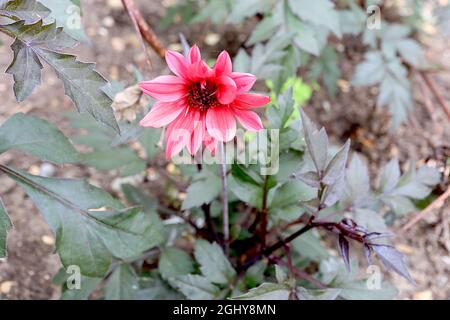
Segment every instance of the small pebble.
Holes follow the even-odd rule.
[[[216,33],[208,33],[205,38],[205,40],[204,40],[207,45],[212,46],[216,45],[220,40],[220,35]]]
[[[11,281],[5,281],[0,284],[0,292],[4,294],[8,294],[11,290],[12,288],[15,284],[15,282]]]
[[[433,294],[431,290],[426,290],[424,291],[418,292],[413,295],[413,299],[416,300],[432,300],[433,298]]]
[[[53,237],[48,235],[43,235],[41,239],[44,244],[51,246],[55,244],[55,241]]]

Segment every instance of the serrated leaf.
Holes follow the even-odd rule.
[[[300,181],[290,180],[286,182],[278,185],[274,188],[270,189],[268,197],[269,198],[268,203],[268,208],[283,208],[288,207],[292,205],[299,204],[300,201],[305,201],[313,199],[317,194],[316,188],[311,187]]]
[[[56,247],[64,266],[76,265],[80,267],[82,274],[91,277],[103,277],[108,270],[113,257],[121,259],[132,259],[159,243],[160,239],[157,235],[150,220],[139,208],[123,209],[122,205],[107,193],[83,181],[67,179],[47,178],[31,175],[16,169],[3,166],[1,170],[22,186],[41,212],[53,231],[56,235]],[[92,211],[98,208],[113,208],[109,211]]]
[[[182,205],[182,210],[189,209],[195,207],[199,207],[203,204],[212,202],[219,194],[221,190],[221,182],[218,176],[209,171],[205,169],[203,170],[194,177],[194,180],[187,190],[187,194],[185,199]]]
[[[381,283],[381,287],[378,289],[373,289],[368,287],[366,279],[357,281],[352,281],[340,284],[339,288],[341,289],[340,296],[345,299],[350,300],[389,300],[394,298],[398,293],[397,289],[389,283],[385,281]]]
[[[319,131],[316,130],[310,120],[301,108],[301,114],[305,139],[307,146],[309,152],[316,168],[317,172],[321,175],[325,168],[328,156],[328,137],[324,128]]]
[[[50,14],[50,10],[43,5],[39,2],[35,0],[13,0],[11,1],[5,1],[5,4],[0,3],[0,16],[3,15],[12,18],[16,20],[23,20],[27,24],[31,24],[35,23],[40,20],[46,18]]]
[[[305,233],[301,236],[292,241],[292,247],[301,257],[305,257],[312,260],[316,261],[320,261],[327,258],[329,254],[326,248],[322,244],[319,237],[312,230]]]
[[[150,129],[143,130],[141,136],[139,137],[139,141],[142,146],[145,150],[147,158],[147,159],[151,160],[155,158],[161,151],[162,150],[158,145],[159,142],[161,138],[161,129],[152,128]]]
[[[66,94],[71,98],[79,112],[86,112],[92,115],[95,119],[118,132],[120,131],[111,107],[112,100],[101,90],[108,82],[94,69],[95,65],[91,63],[85,63],[78,61],[74,55],[60,53],[59,49],[75,47],[76,42],[64,33],[62,28],[56,28],[55,24],[43,25],[41,20],[34,24],[25,26],[23,22],[18,22],[0,27],[5,32],[16,39],[12,47],[15,53],[15,57],[7,72],[12,73],[16,81],[15,92],[19,101],[25,99],[34,89],[40,78],[40,63],[38,57],[43,60],[53,68],[58,76],[63,82]],[[24,77],[29,77],[30,82]],[[27,57],[33,56],[33,60]],[[23,58],[28,59],[23,62]]]
[[[179,276],[173,281],[174,285],[190,300],[209,300],[214,299],[219,292],[219,288],[215,286],[205,277],[198,275],[187,274],[189,275]]]
[[[370,210],[371,209],[356,208],[354,214],[354,219],[358,225],[363,227],[367,229],[371,232],[383,232],[388,231],[385,221],[381,215],[377,212]]]
[[[385,76],[386,70],[385,63],[381,52],[377,51],[372,51],[367,53],[366,53],[364,61],[357,65],[355,73],[353,76],[352,83],[357,86],[370,86],[381,82]]]
[[[186,275],[194,271],[193,262],[192,258],[185,252],[179,249],[175,248],[165,248],[160,257],[158,265],[158,269],[160,273],[162,278],[168,280],[172,278],[182,275]]]
[[[344,197],[345,191],[345,181],[344,176],[341,176],[335,183],[326,187],[324,193],[323,191],[322,199],[322,203],[329,207],[333,205],[339,201]]]
[[[111,148],[103,150],[96,151],[82,155],[81,159],[87,164],[101,170],[107,171],[116,169],[121,171],[122,176],[127,176],[134,175],[140,173],[144,171],[146,167],[146,162],[142,159],[133,151],[130,148],[122,147],[120,148]]]
[[[337,53],[335,49],[331,46],[327,45],[320,54],[319,58],[315,60],[310,69],[310,76],[312,80],[317,80],[321,76],[323,76],[325,86],[332,96],[336,95],[337,87],[336,85],[337,81],[341,75],[341,71],[339,67],[339,58]]]
[[[213,283],[222,284],[228,284],[236,276],[236,272],[227,258],[224,254],[222,248],[216,243],[210,243],[204,240],[196,240],[194,254],[196,259],[200,265],[200,269],[202,273],[207,279]]]
[[[58,164],[77,162],[80,158],[78,153],[69,141],[67,137],[52,124],[34,116],[17,113],[8,119],[0,128],[0,153],[12,149],[16,149],[36,156],[43,160],[52,162]]]
[[[8,231],[12,228],[12,224],[5,207],[0,197],[0,258],[6,257],[7,253],[7,249],[6,245],[7,241],[7,235]]]
[[[75,275],[67,272],[64,268],[61,268],[59,272],[54,276],[53,281],[54,284],[61,285],[62,287],[61,300],[87,300],[100,282],[102,281],[102,278],[92,278],[81,275],[79,279],[80,280],[79,287],[75,285],[73,281],[76,277],[73,279],[69,279],[69,277]],[[70,289],[66,286],[71,282],[70,284],[74,286]]]
[[[404,60],[408,63],[417,68],[423,67],[425,59],[424,54],[422,48],[416,40],[410,39],[404,39],[396,43],[397,49]]]
[[[415,282],[409,273],[406,264],[404,255],[393,247],[388,245],[373,244],[371,247],[375,252],[379,258],[387,268],[394,271],[405,278],[412,283],[415,284]]]
[[[380,181],[379,186],[380,190],[384,193],[388,193],[392,191],[394,189],[398,182],[400,178],[400,169],[398,161],[398,159],[392,159],[384,167],[380,177]]]
[[[233,176],[229,176],[228,184],[229,188],[234,195],[243,202],[247,203],[256,208],[261,208],[262,204],[262,188],[259,186],[252,183],[246,182],[240,179]]]
[[[296,174],[295,177],[310,186],[314,188],[319,188],[320,186],[320,179],[319,175],[315,172],[311,171],[308,171],[308,172]]]
[[[250,46],[260,42],[262,42],[270,38],[276,32],[279,27],[281,22],[274,16],[269,16],[265,18],[264,18],[254,29],[248,41],[247,40],[247,45]]]
[[[157,277],[144,277],[140,279],[140,289],[137,294],[137,300],[180,300],[184,298],[182,294],[176,291],[162,280]]]
[[[105,297],[106,300],[132,300],[136,299],[138,291],[139,286],[137,277],[130,265],[126,264],[120,264],[116,269],[111,275],[108,280],[104,287]]]
[[[302,287],[298,287],[296,291],[299,300],[336,300],[336,299],[339,295],[341,291],[341,289],[335,288],[319,289],[321,290],[315,289],[316,290],[306,289]]]
[[[312,1],[308,0],[289,0],[288,2],[290,7],[295,14],[304,20],[311,22],[317,25],[326,27],[329,30],[334,33],[337,37],[341,37],[339,18],[338,14],[336,10],[334,10],[334,2],[327,0],[316,0]]]
[[[250,17],[260,12],[262,13],[268,8],[271,3],[271,0],[249,0],[245,1],[238,1],[232,6],[232,10],[228,18],[227,23],[238,23],[243,21],[246,17]]]
[[[386,196],[382,198],[383,203],[387,205],[394,211],[397,216],[402,216],[415,211],[417,210],[416,206],[414,204],[409,198],[401,196]]]
[[[290,295],[290,291],[288,287],[284,284],[264,283],[256,288],[251,289],[248,293],[238,296],[231,298],[234,300],[288,300]]]
[[[371,196],[370,193],[370,181],[368,169],[361,159],[357,154],[353,154],[352,158],[346,171],[345,180],[345,201],[356,206],[362,206],[368,204]]]
[[[350,146],[350,140],[347,140],[345,144],[334,156],[330,161],[325,170],[322,180],[322,182],[328,185],[334,184],[340,178],[341,178],[345,171],[345,167],[347,160],[349,150]]]
[[[288,278],[287,274],[283,268],[278,265],[275,265],[275,273],[277,281],[279,284],[283,284]]]

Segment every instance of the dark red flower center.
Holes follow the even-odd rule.
[[[193,84],[188,90],[187,103],[189,107],[197,108],[200,111],[205,111],[208,109],[219,105],[216,95],[217,89],[216,85],[211,82],[207,81],[202,83],[198,82]]]

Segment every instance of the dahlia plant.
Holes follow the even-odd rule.
[[[82,62],[66,51],[87,37],[81,29],[76,32],[63,23],[59,14],[74,6],[80,14],[80,1],[0,0],[0,32],[13,39],[11,63],[7,70],[14,82],[14,92],[19,102],[27,98],[41,82],[42,61],[55,71],[78,112],[64,113],[76,133],[68,138],[51,122],[29,114],[16,113],[0,125],[0,153],[27,154],[59,167],[66,164],[88,167],[108,183],[100,188],[84,180],[64,178],[64,171],[37,175],[0,160],[0,172],[21,186],[42,214],[56,238],[55,247],[62,267],[53,282],[62,286],[62,299],[106,298],[111,299],[393,299],[398,290],[381,276],[391,270],[414,284],[404,256],[391,242],[390,222],[417,210],[417,200],[426,198],[440,179],[440,173],[433,168],[411,164],[403,175],[397,158],[390,161],[373,182],[362,157],[352,150],[349,140],[340,147],[330,145],[325,128],[317,129],[307,115],[312,111],[304,106],[314,90],[302,80],[274,69],[279,82],[267,82],[270,92],[265,94],[250,93],[257,77],[233,66],[229,53],[222,50],[212,68],[203,60],[198,46],[187,47],[183,53],[164,49],[153,37],[132,1],[123,0],[138,33],[163,55],[173,75],[160,75],[146,82],[137,70],[135,83],[110,83],[96,71],[93,64]],[[13,226],[4,204],[0,200],[0,257],[7,259],[7,234]],[[260,57],[275,54],[277,46],[267,44],[267,48],[255,47],[254,54]],[[194,163],[179,163],[172,160],[185,149]],[[287,1],[297,15],[305,17],[295,1]],[[211,164],[201,161],[206,153],[218,160]],[[293,49],[291,57],[279,52],[277,58],[300,58]],[[237,121],[245,129],[245,135],[237,134]],[[330,10],[331,1],[320,0],[319,4]],[[270,67],[270,59],[260,64],[261,70]],[[284,40],[279,34],[270,41]]]

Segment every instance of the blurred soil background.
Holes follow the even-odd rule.
[[[352,138],[352,148],[363,156],[371,168],[372,175],[392,157],[398,157],[404,166],[410,158],[418,165],[426,164],[440,168],[444,178],[442,184],[433,191],[436,196],[443,193],[449,186],[450,123],[444,112],[418,74],[414,75],[414,90],[415,106],[407,123],[395,132],[390,132],[389,115],[385,109],[376,107],[376,90],[372,88],[354,88],[348,85],[355,66],[363,57],[363,48],[345,45],[339,51],[348,58],[341,60],[342,77],[338,82],[338,95],[332,99],[324,90],[317,92],[305,107],[306,112],[319,124],[325,126],[334,143],[343,143],[347,137]],[[9,178],[0,175],[0,193],[15,226],[8,236],[8,258],[0,261],[0,299],[59,299],[59,288],[51,283],[60,266],[59,258],[54,252],[54,236],[33,204],[23,191]],[[398,299],[450,299],[450,200],[441,207],[432,211],[405,233],[400,235],[394,240],[398,249],[407,255],[411,273],[419,285],[415,287],[395,275],[390,275],[400,292]],[[97,62],[97,69],[110,80],[118,80],[129,86],[134,81],[133,66],[146,71],[145,56],[128,16],[123,9],[120,0],[83,0],[83,23],[90,43],[81,45],[75,50],[80,60]],[[73,132],[62,112],[75,110],[72,104],[64,94],[63,86],[52,71],[46,68],[43,74],[42,84],[25,103],[18,104],[14,98],[12,76],[0,72],[0,124],[16,112],[23,112],[41,117],[55,124],[66,134]],[[251,20],[240,26],[221,25],[217,26],[207,23],[193,25],[188,27],[178,23],[164,30],[155,27],[155,31],[168,48],[181,50],[178,36],[181,31],[191,43],[197,43],[202,49],[203,57],[215,58],[221,50],[226,49],[233,55],[245,41],[255,21]],[[42,163],[34,157],[9,152],[0,156],[0,162],[26,170],[34,174],[43,174],[71,178],[83,178],[112,192],[115,176],[80,165],[67,165],[58,167]],[[433,63],[442,65],[444,72],[431,74],[443,98],[450,104],[450,53],[449,38],[436,30],[429,38],[421,39],[426,47],[427,56]],[[173,1],[142,1],[137,1],[146,20],[153,26],[157,26],[167,7]],[[170,73],[164,62],[150,49],[152,68],[143,75],[148,78]],[[0,66],[4,71],[12,60],[12,53],[9,47],[11,40],[0,34]],[[393,228],[398,230],[415,215],[410,215],[404,219],[396,222]]]

